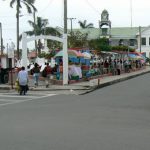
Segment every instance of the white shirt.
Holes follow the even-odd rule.
[[[27,71],[23,70],[21,70],[20,72],[19,70],[18,76],[19,84],[25,86],[23,85],[27,85],[28,77],[28,75]]]

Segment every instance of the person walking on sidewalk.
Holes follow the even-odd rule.
[[[33,71],[34,82],[35,86],[38,86],[39,77],[40,73],[40,71],[39,67],[37,63],[35,63],[34,67],[32,73]]]
[[[47,89],[49,86],[50,78],[52,73],[52,69],[49,65],[49,63],[47,63],[45,69],[44,69],[46,73],[45,81],[46,87]]]
[[[119,60],[117,62],[117,75],[120,75],[121,71],[121,64]]]
[[[18,77],[18,78],[20,89],[20,95],[22,95],[22,93],[25,95],[27,91],[26,87],[27,87],[28,78],[28,74],[26,70],[25,72],[25,68],[23,65],[20,72],[19,70]]]

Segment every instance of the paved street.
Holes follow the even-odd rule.
[[[18,95],[20,94],[15,91],[12,91],[8,93],[6,92],[0,93],[0,106],[8,105],[10,104],[19,103],[23,102],[28,101],[39,99],[41,99],[46,97],[55,96],[53,95],[57,95],[55,94],[51,92],[52,93],[44,92],[30,92],[30,91],[26,94],[28,95]]]
[[[150,144],[150,89],[149,91],[150,83],[150,75],[149,73],[142,76],[111,85],[85,95],[67,95],[63,94],[59,95],[46,95],[43,93],[30,94],[26,97],[17,95],[10,93],[7,95],[0,94],[0,145],[0,149],[5,150],[93,150],[149,150]],[[13,104],[2,105],[5,100],[14,101]],[[19,101],[24,101],[22,102],[16,103]]]

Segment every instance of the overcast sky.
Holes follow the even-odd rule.
[[[150,24],[150,0],[68,0],[68,18],[71,17],[76,18],[73,22],[73,28],[79,28],[78,20],[82,21],[87,20],[88,23],[93,23],[95,28],[96,27],[98,28],[99,24],[99,21],[101,17],[101,12],[105,9],[107,10],[109,14],[109,18],[112,23],[112,27],[127,27],[131,26],[131,17],[132,19],[132,26],[149,26]],[[36,1],[35,5],[38,10],[38,13],[36,15],[49,20],[49,26],[56,27],[56,26],[63,27],[63,0],[36,0]],[[3,35],[4,43],[6,43],[11,40],[13,40],[16,44],[16,30],[15,5],[14,8],[10,8],[9,4],[10,0],[6,0],[4,1],[0,0],[0,22],[2,23],[3,29]],[[33,16],[27,14],[26,9],[23,8],[22,12],[20,13],[24,16],[20,17],[20,32],[32,30],[32,28],[28,25],[27,21],[29,20],[33,20]],[[68,28],[70,28],[70,22],[68,19]],[[132,12],[131,9],[131,5],[132,7]],[[131,4],[132,1],[132,6]]]

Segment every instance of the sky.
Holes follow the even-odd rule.
[[[79,28],[79,26],[78,21],[82,21],[87,20],[87,23],[93,23],[94,27],[98,28],[99,26],[99,22],[101,18],[101,14],[104,9],[108,10],[109,15],[109,19],[112,23],[112,27],[129,27],[132,25],[133,27],[144,26],[149,26],[150,24],[150,16],[149,18],[150,10],[150,0],[67,0],[68,5],[68,18],[77,18],[72,21],[73,28]],[[56,27],[62,27],[63,29],[63,0],[36,0],[35,5],[38,11],[35,15],[49,20],[49,26]],[[11,0],[0,0],[0,21],[2,24],[2,28],[4,44],[5,45],[11,41],[12,41],[16,44],[16,18],[15,16],[16,12],[16,8],[10,8],[9,4]],[[32,30],[28,23],[28,19],[33,21],[33,16],[32,14],[28,15],[24,6],[21,11],[20,24],[20,33]],[[70,29],[71,25],[70,20],[68,20],[68,28]]]

